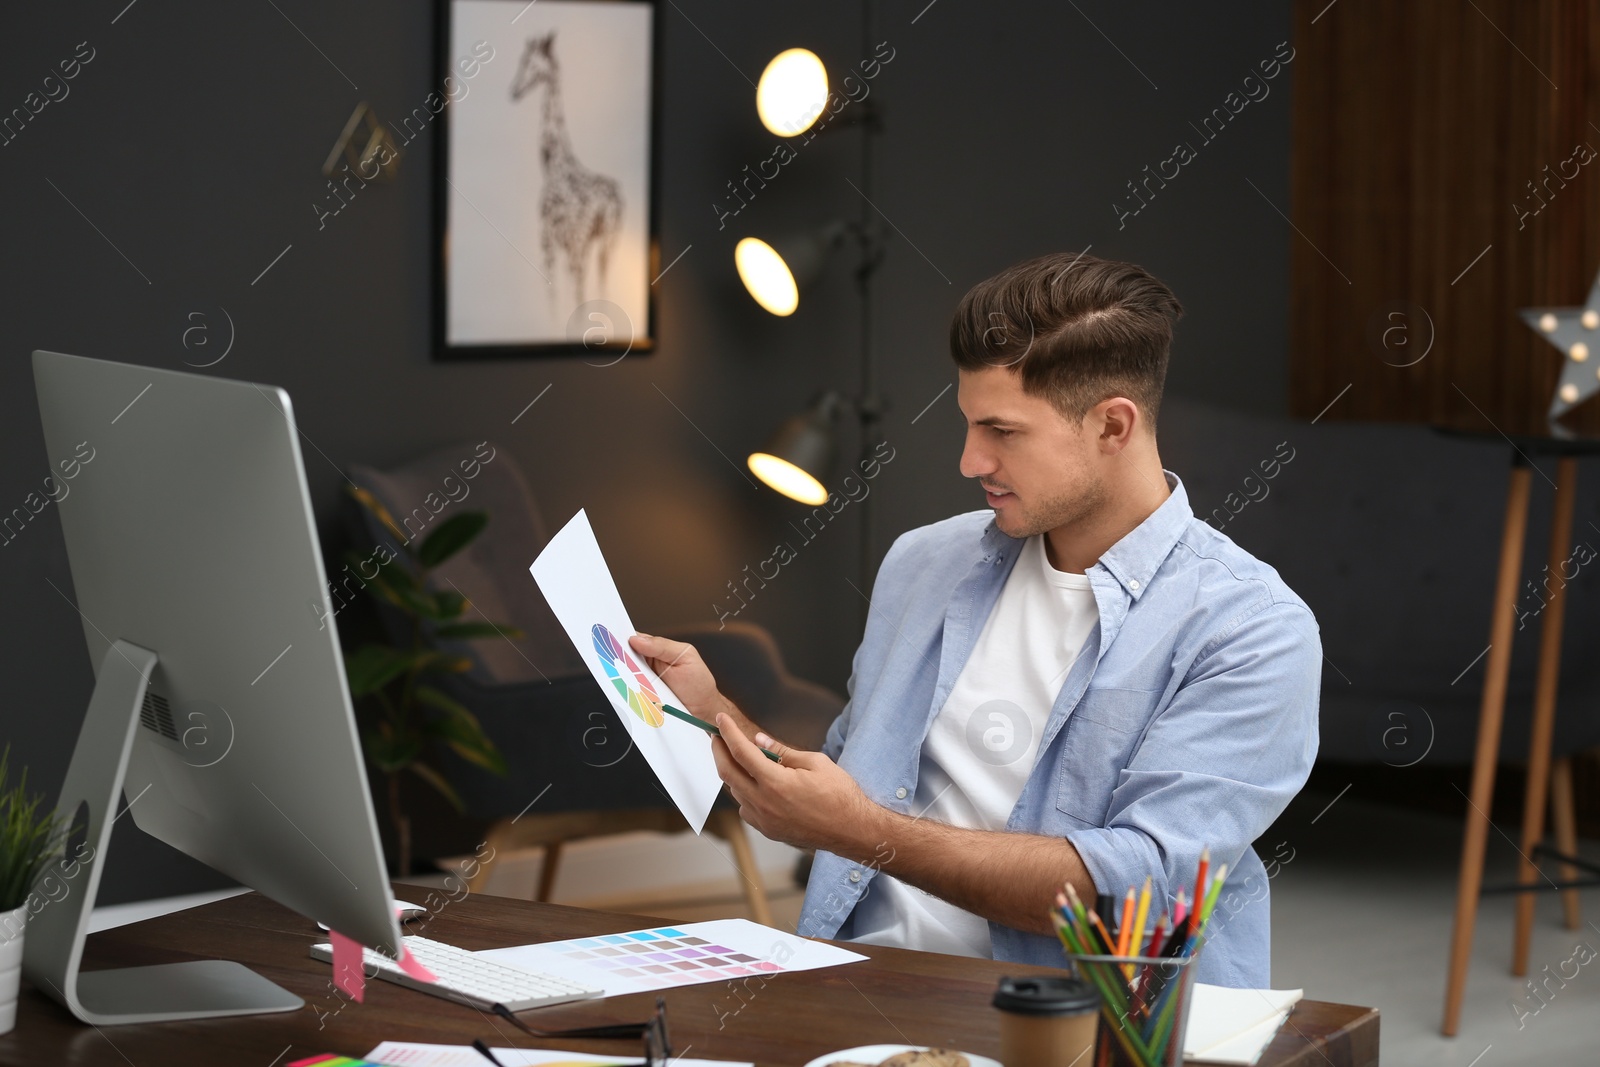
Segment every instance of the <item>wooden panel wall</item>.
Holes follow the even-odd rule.
[[[1562,356],[1523,324],[1516,311],[1526,306],[1582,304],[1600,267],[1600,121],[1595,99],[1600,0],[1336,0],[1296,0],[1290,213],[1299,232],[1291,234],[1291,411],[1313,418],[1350,385],[1323,418],[1417,422],[1516,433],[1543,433]],[[1579,434],[1600,434],[1600,397],[1573,411],[1563,422]]]

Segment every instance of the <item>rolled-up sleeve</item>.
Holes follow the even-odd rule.
[[[1201,851],[1209,846],[1212,865],[1234,864],[1285,808],[1308,778],[1315,756],[1322,656],[1317,624],[1307,607],[1275,600],[1251,611],[1205,645],[1166,707],[1152,717],[1127,766],[1121,770],[1103,826],[1070,831],[1064,836],[1077,850],[1100,892],[1116,893],[1151,876],[1157,899],[1171,899],[1180,888],[1193,885]]]

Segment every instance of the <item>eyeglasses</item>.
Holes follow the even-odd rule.
[[[529,1026],[502,1004],[494,1004],[492,1012],[532,1036],[541,1038],[564,1037],[618,1038],[643,1037],[645,1067],[665,1067],[674,1055],[667,1025],[665,999],[657,996],[654,1017],[646,1022],[637,1024],[615,1024],[554,1030],[542,1030]],[[472,1046],[492,1063],[499,1063],[481,1040],[475,1040]]]

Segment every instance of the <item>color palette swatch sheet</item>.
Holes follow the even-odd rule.
[[[740,919],[726,919],[610,934],[476,953],[511,966],[545,972],[604,989],[607,996],[827,967],[863,960],[866,956]]]

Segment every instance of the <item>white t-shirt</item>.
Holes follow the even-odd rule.
[[[933,722],[922,747],[918,786],[910,814],[958,827],[1003,831],[1036,760],[1038,743],[1068,671],[1100,617],[1087,575],[1057,571],[1048,561],[1041,534],[1028,538],[949,696]],[[854,941],[985,958],[993,957],[990,934],[986,920],[880,872],[854,910]]]

